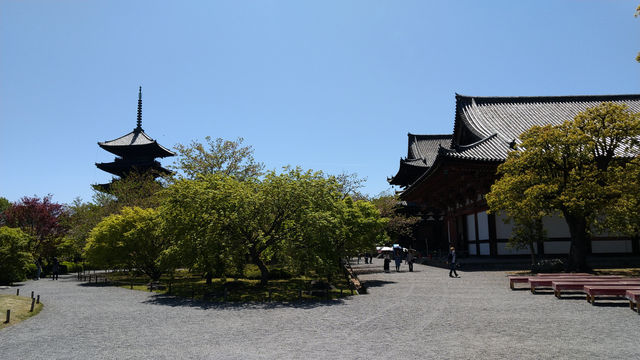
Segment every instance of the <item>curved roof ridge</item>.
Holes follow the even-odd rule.
[[[459,144],[458,149],[464,151],[472,148],[478,146],[483,143],[486,142],[495,137],[500,138],[497,132],[492,134],[482,139],[471,144],[465,145],[460,145]]]
[[[456,93],[456,97],[472,99],[483,101],[490,100],[495,100],[492,102],[499,102],[500,100],[509,101],[517,101],[526,102],[526,100],[536,100],[532,102],[552,102],[561,101],[565,102],[570,100],[583,101],[588,100],[597,101],[597,99],[605,99],[616,100],[632,98],[640,99],[640,94],[610,94],[588,95],[546,95],[524,96],[474,96],[464,95]]]

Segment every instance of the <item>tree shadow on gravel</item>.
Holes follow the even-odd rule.
[[[377,287],[381,287],[386,285],[395,283],[395,281],[374,280],[367,280],[362,282],[363,284],[366,288]]]
[[[279,302],[275,301],[271,302],[222,302],[206,301],[194,299],[184,298],[168,295],[158,294],[143,302],[146,304],[161,305],[173,307],[190,307],[204,309],[231,310],[263,310],[283,308],[288,308],[311,309],[321,307],[344,305],[346,304],[345,299],[323,300],[305,300],[297,302]]]

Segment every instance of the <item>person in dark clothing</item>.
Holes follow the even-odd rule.
[[[413,272],[414,255],[413,254],[412,250],[409,250],[406,257],[406,260],[409,267],[409,271],[412,272]]]
[[[58,280],[59,270],[59,263],[57,258],[55,257],[53,258],[52,273],[52,280]]]
[[[387,251],[384,256],[384,271],[385,273],[389,273],[390,271],[390,264],[391,260],[390,255]]]
[[[455,277],[451,274],[454,274],[456,278],[460,276],[456,272],[455,266],[456,268],[456,256],[455,249],[453,246],[449,249],[451,250],[448,256],[448,260],[447,260],[450,267],[449,277]]]

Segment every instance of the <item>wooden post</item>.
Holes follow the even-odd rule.
[[[21,289],[16,289],[16,296],[19,296],[19,290]]]
[[[40,302],[40,295],[37,295],[36,302],[36,304],[39,304]]]
[[[191,290],[191,298],[194,299],[195,297],[195,291],[194,286],[192,283]]]
[[[130,285],[130,289],[133,290],[133,279],[131,279]]]
[[[329,289],[325,289],[325,297],[328,301],[329,297]]]
[[[225,302],[227,302],[228,295],[228,291],[226,287],[224,287],[223,300]]]
[[[168,284],[168,290],[167,294],[171,294],[172,290],[172,281],[170,280]]]
[[[33,300],[34,296],[34,291],[31,291],[31,297]]]
[[[344,296],[343,295],[343,290],[344,289],[340,288],[340,297]]]
[[[298,292],[298,296],[299,300],[302,300],[302,289],[299,289]]]
[[[6,313],[6,319],[5,323],[9,323],[10,321],[10,309],[8,309]]]
[[[35,303],[35,298],[32,298],[31,306],[30,308],[30,312],[33,312]]]
[[[268,301],[271,302],[272,300],[272,291],[270,288],[268,291]]]

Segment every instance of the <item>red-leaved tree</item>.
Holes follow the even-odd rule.
[[[29,246],[29,251],[35,256],[51,257],[56,255],[55,252],[57,245],[65,234],[67,230],[62,221],[66,214],[64,206],[51,201],[51,195],[47,195],[41,199],[38,197],[23,197],[18,203],[13,203],[5,210],[4,215],[6,223],[9,227],[18,227],[30,235]]]

